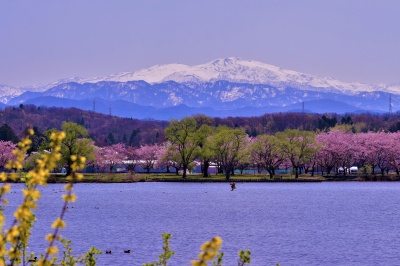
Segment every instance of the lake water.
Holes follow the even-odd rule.
[[[333,265],[400,265],[400,183],[367,182],[363,183],[350,182],[336,183],[324,183],[238,183],[236,191],[231,191],[228,183],[142,183],[120,184],[78,184],[74,187],[79,200],[71,204],[66,215],[67,227],[61,234],[72,241],[73,250],[78,253],[84,253],[92,245],[103,251],[110,249],[113,253],[99,255],[98,265],[139,265],[156,260],[162,251],[162,233],[167,232],[172,234],[171,247],[176,253],[171,259],[169,265],[190,265],[190,260],[195,259],[200,251],[201,244],[217,235],[223,239],[224,265],[237,265],[237,252],[242,249],[251,249],[252,265]],[[63,185],[53,184],[42,189],[43,195],[37,213],[37,220],[31,241],[31,249],[42,253],[46,244],[44,237],[50,230],[50,225],[61,209],[61,197]],[[20,194],[13,192],[9,198],[11,203],[6,209],[6,213],[13,211]],[[13,185],[14,191],[19,190],[22,185]],[[125,254],[123,249],[131,249],[133,253]]]

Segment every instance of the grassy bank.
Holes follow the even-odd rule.
[[[294,175],[278,175],[274,178],[270,180],[269,175],[261,175],[257,174],[253,175],[247,174],[236,174],[231,176],[230,180],[226,180],[225,175],[215,175],[205,178],[200,174],[189,174],[185,180],[181,176],[173,174],[157,173],[149,173],[151,174],[142,173],[85,173],[81,183],[123,183],[146,182],[311,182],[334,181],[400,181],[400,178],[393,174],[383,176],[379,175],[350,175],[346,176],[340,175],[316,175],[312,177],[308,174],[300,175],[297,180]],[[48,180],[48,183],[66,183],[66,176],[63,174],[51,174]],[[24,173],[18,174],[23,178]]]
[[[136,174],[128,173],[101,173],[91,174],[85,173],[82,182],[85,183],[121,183],[144,182],[319,182],[324,180],[324,177],[318,176],[311,177],[308,175],[301,176],[296,180],[293,175],[280,175],[272,179],[265,175],[237,175],[231,176],[230,180],[226,180],[225,175],[215,175],[205,178],[198,174],[188,175],[186,179],[183,178],[174,174],[156,174],[134,173]],[[48,180],[49,183],[61,183],[66,182],[64,175],[54,174]]]

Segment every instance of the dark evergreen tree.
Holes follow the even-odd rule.
[[[106,138],[107,143],[110,145],[112,145],[116,143],[115,138],[113,134],[113,133],[110,132]]]
[[[41,132],[39,130],[36,126],[32,128],[34,132],[34,134],[29,137],[32,142],[30,149],[28,151],[29,155],[31,152],[35,152],[39,150],[40,146],[43,141],[46,141],[46,139],[45,135]]]
[[[140,129],[138,128],[136,129],[134,129],[131,134],[129,142],[130,147],[131,146],[140,146],[141,139],[140,134]]]
[[[10,141],[14,143],[18,143],[19,140],[14,131],[8,124],[3,124],[0,128],[0,140],[6,141]]]

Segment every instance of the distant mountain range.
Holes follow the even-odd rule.
[[[255,61],[236,58],[217,59],[207,64],[188,66],[179,64],[157,65],[150,68],[128,73],[121,73],[107,77],[82,79],[76,78],[60,81],[48,85],[23,88],[15,88],[0,84],[0,102],[9,105],[30,104],[63,107],[72,107],[125,117],[145,119],[167,119],[202,113],[213,117],[240,116],[255,116],[273,112],[351,113],[358,112],[388,112],[390,103],[394,112],[400,109],[400,84],[388,85],[374,85],[358,83],[347,83],[329,78],[322,78],[285,69]]]

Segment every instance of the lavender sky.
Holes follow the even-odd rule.
[[[205,63],[215,59],[233,56],[255,60],[293,70],[319,76],[326,76],[349,82],[357,81],[365,83],[400,83],[400,1],[394,0],[325,0],[286,0],[240,1],[228,0],[176,1],[102,0],[34,1],[0,1],[0,83],[12,86],[24,86],[49,83],[64,78],[102,76],[149,67],[157,64],[180,63],[190,65]]]

